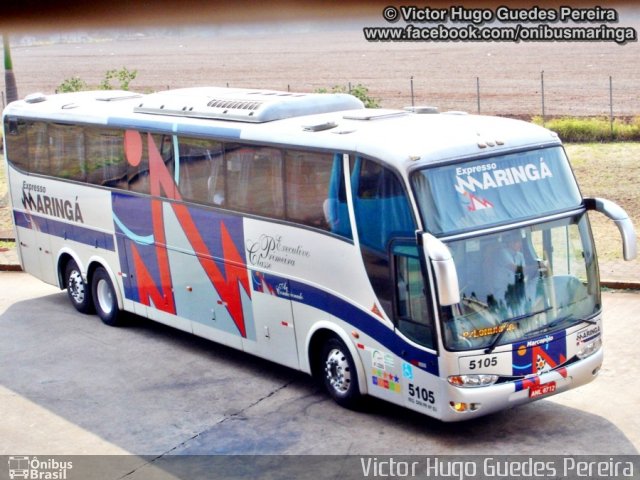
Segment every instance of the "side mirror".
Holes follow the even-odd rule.
[[[625,210],[621,207],[612,201],[600,198],[585,198],[584,202],[586,209],[597,211],[612,219],[619,230],[622,238],[623,246],[623,256],[626,261],[634,260],[637,255],[637,239],[635,230],[632,222]]]
[[[453,305],[460,302],[460,296],[457,272],[450,250],[445,244],[429,233],[422,233],[422,245],[426,259],[432,265],[437,286],[438,295],[440,304],[444,306]]]

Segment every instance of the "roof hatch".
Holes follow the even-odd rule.
[[[308,115],[364,108],[362,102],[353,96],[346,94],[298,93],[262,90],[214,88],[194,88],[165,91],[147,95],[133,111],[139,113],[213,119],[220,119],[245,122],[259,123]]]

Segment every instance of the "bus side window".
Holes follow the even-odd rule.
[[[84,131],[83,127],[71,125],[57,124],[53,123],[48,125],[49,146],[50,172],[56,174],[62,178],[80,181],[85,181],[86,177],[85,160],[85,148]]]
[[[435,350],[433,317],[429,311],[425,290],[424,279],[416,246],[394,246],[393,251],[396,293],[396,324],[399,331],[415,342]]]
[[[149,142],[151,141],[161,156],[164,167],[170,176],[174,179],[174,169],[173,152],[171,136],[167,135],[151,135],[145,132],[139,132],[141,139],[142,154],[139,163],[135,165],[129,161],[128,166],[128,185],[130,191],[147,194],[151,194],[150,162]],[[175,198],[175,191],[167,192],[160,190],[160,196],[171,198]]]
[[[227,192],[227,206],[231,209],[257,215],[275,218],[284,218],[283,164],[282,153],[279,149],[241,145],[225,144],[225,158],[227,167],[226,178],[228,183]]]
[[[346,192],[342,164],[342,154],[336,154],[287,150],[285,154],[285,180],[286,212],[287,220],[334,233],[347,238],[352,238],[346,196]]]
[[[352,173],[352,182],[354,194],[354,207],[359,236],[362,244],[375,251],[386,255],[388,243],[392,238],[399,235],[414,234],[416,228],[406,193],[399,179],[392,171],[373,161],[357,156]]]
[[[22,120],[5,117],[5,130],[6,138],[5,138],[7,149],[5,154],[8,161],[17,168],[25,172],[29,172],[29,161],[27,143],[27,134],[26,123]]]
[[[34,173],[38,173],[46,175],[51,174],[50,170],[48,150],[48,145],[49,141],[47,129],[47,124],[43,122],[29,122],[27,125],[27,137],[29,160],[29,170]]]
[[[323,212],[323,204],[327,199],[327,188],[330,182],[332,162],[332,155],[328,154],[287,150],[285,154],[286,166],[285,170],[286,204],[287,217],[290,221],[326,230],[330,228]]]
[[[400,180],[394,172],[373,161],[358,157],[353,162],[351,175],[354,209],[363,260],[371,285],[387,315],[393,317],[392,301],[394,296],[393,281],[389,256],[389,244],[394,238],[415,236],[416,225],[410,209],[408,198]]]
[[[347,196],[342,154],[335,154],[333,160],[327,200],[323,204],[323,211],[331,232],[349,239],[353,239]]]
[[[121,130],[96,128],[87,127],[85,130],[85,159],[87,182],[92,184],[123,189],[128,189],[127,174],[127,165],[124,154],[123,137],[125,133]]]
[[[179,189],[182,199],[210,205],[223,206],[225,202],[225,185],[223,147],[222,143],[214,140],[180,137],[179,142]]]

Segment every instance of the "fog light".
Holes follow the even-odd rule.
[[[459,375],[447,377],[450,384],[459,387],[479,387],[488,386],[494,384],[498,379],[498,375],[482,374],[476,374],[472,375]]]
[[[456,402],[450,401],[450,406],[454,411],[459,412],[463,412],[467,411],[468,407],[469,406],[465,403],[460,402]]]
[[[600,349],[602,345],[602,341],[601,336],[591,341],[583,343],[580,347],[577,353],[578,358],[583,359],[588,357],[596,352]]]
[[[469,404],[462,402],[456,402],[450,401],[450,407],[456,412],[460,413],[468,411],[476,411],[481,408],[481,404],[479,403],[473,403]]]

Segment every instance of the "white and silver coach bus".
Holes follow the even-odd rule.
[[[5,150],[18,249],[24,270],[67,291],[70,301],[79,312],[96,312],[107,325],[119,324],[125,310],[317,376],[337,403],[350,408],[367,394],[449,422],[468,419],[578,387],[594,379],[602,363],[602,309],[597,262],[587,211],[596,209],[612,218],[621,230],[626,260],[636,256],[635,231],[624,210],[607,200],[582,198],[558,136],[545,129],[515,120],[451,113],[367,109],[354,97],[342,94],[307,94],[243,89],[195,88],[140,95],[122,91],[85,92],[47,96],[37,94],[10,104],[3,113]]]

